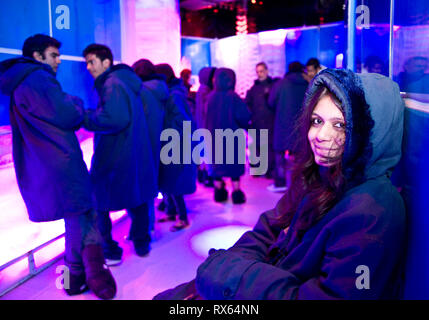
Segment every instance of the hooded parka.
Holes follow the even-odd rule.
[[[347,188],[340,200],[303,234],[297,233],[297,222],[305,196],[289,226],[280,226],[274,222],[281,212],[282,199],[275,208],[262,214],[254,229],[244,234],[234,246],[227,250],[215,250],[198,269],[195,283],[199,294],[206,299],[399,299],[400,278],[404,256],[406,221],[403,200],[389,178],[391,173],[401,156],[404,105],[396,83],[379,74],[368,74],[358,75],[346,70],[326,69],[318,74],[311,83],[306,95],[304,108],[308,107],[320,88],[326,86],[341,102],[346,125],[346,142],[343,157],[343,173],[347,180]],[[364,103],[357,103],[364,94]]]
[[[209,172],[212,177],[239,177],[243,175],[245,171],[245,164],[240,162],[239,152],[242,155],[245,150],[241,144],[240,146],[236,138],[234,138],[234,145],[229,149],[228,144],[228,139],[223,139],[223,146],[216,143],[216,132],[231,130],[235,133],[237,129],[248,129],[250,119],[251,115],[244,101],[234,91],[236,79],[234,70],[226,68],[220,68],[215,71],[214,80],[214,90],[209,94],[207,102],[207,109],[206,128],[210,131],[212,138],[212,164],[209,165]],[[223,148],[223,158],[221,163],[216,163],[216,154]],[[228,163],[228,155],[234,151],[234,157],[232,165]],[[245,133],[239,132],[239,136]]]
[[[130,67],[122,63],[109,68],[95,80],[95,87],[99,96],[99,102],[96,109],[88,109],[85,114],[84,125],[87,130],[94,131],[94,152],[91,164],[90,174],[95,193],[96,207],[98,211],[111,211],[134,208],[153,199],[157,193],[156,175],[149,133],[142,100],[142,82]]]
[[[65,217],[84,213],[93,207],[91,196],[91,189],[88,171],[75,132],[83,122],[83,103],[81,99],[64,93],[51,67],[30,58],[22,57],[3,61],[0,65],[0,92],[11,97],[10,110],[10,119],[12,130],[13,158],[17,181],[22,196],[27,208],[29,219],[34,222],[41,222],[57,220]]]
[[[191,194],[196,191],[196,166],[190,157],[190,163],[185,163],[185,157],[191,156],[191,154],[182,154],[187,151],[183,147],[183,140],[187,138],[192,151],[192,141],[191,143],[192,134],[195,129],[195,123],[192,117],[190,108],[187,102],[187,94],[186,89],[181,80],[177,78],[173,78],[168,84],[169,94],[166,105],[166,110],[164,124],[164,129],[172,129],[179,134],[180,139],[179,143],[180,153],[180,163],[170,163],[166,164],[161,161],[159,175],[159,184],[161,192],[172,195],[180,195]],[[184,137],[184,121],[190,126],[190,137]],[[166,144],[171,142],[163,142],[162,147],[166,147]]]

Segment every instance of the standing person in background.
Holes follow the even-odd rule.
[[[167,197],[167,215],[157,220],[158,222],[177,221],[169,230],[173,232],[187,228],[190,224],[188,218],[187,210],[184,195],[196,192],[196,167],[194,163],[187,164],[183,163],[183,157],[181,157],[181,164],[165,164],[161,161],[159,176],[159,185],[160,191]],[[166,64],[159,64],[155,66],[156,73],[164,75],[169,90],[169,94],[166,105],[166,111],[164,125],[164,129],[175,129],[183,139],[183,128],[185,120],[191,122],[191,132],[196,127],[186,98],[187,95],[186,90],[181,80],[175,77],[174,72],[170,65]],[[176,221],[176,214],[178,218]]]
[[[192,73],[190,69],[183,69],[180,74],[180,79],[183,79],[182,80],[187,92],[187,101],[189,105],[192,116],[195,118],[196,100],[195,102],[196,95],[196,92],[191,90],[192,86],[191,79]]]
[[[309,82],[322,70],[325,68],[320,64],[320,61],[316,58],[311,58],[307,61],[306,66],[306,73],[303,74],[303,77]]]
[[[274,178],[274,184],[268,186],[268,190],[274,192],[284,192],[290,187],[291,181],[290,170],[293,163],[293,156],[296,150],[294,150],[296,138],[296,134],[293,130],[297,117],[300,112],[305,92],[309,83],[303,78],[304,70],[303,65],[296,61],[289,64],[287,73],[283,79],[277,82],[271,91],[269,98],[269,104],[275,111],[274,137],[273,146],[276,153],[276,168]]]
[[[94,152],[92,160],[90,173],[95,190],[95,198],[97,205],[97,220],[103,239],[103,247],[106,260],[112,265],[120,264],[122,257],[122,249],[112,237],[112,223],[108,212],[126,209],[131,217],[130,236],[133,242],[135,251],[138,256],[145,256],[149,253],[151,239],[149,227],[149,212],[148,203],[153,201],[157,194],[157,184],[151,143],[142,100],[142,90],[149,90],[142,87],[142,82],[130,67],[124,64],[113,65],[113,56],[111,50],[106,46],[99,44],[90,44],[83,52],[87,65],[88,70],[95,80],[95,87],[99,96],[99,102],[96,109],[90,109],[86,110],[84,125],[87,130],[95,132],[94,139]]]
[[[0,65],[0,91],[11,97],[10,116],[12,131],[13,155],[17,182],[31,221],[36,222],[44,222],[64,219],[65,227],[65,262],[69,272],[69,287],[63,287],[68,295],[81,294],[89,288],[101,299],[112,299],[116,293],[116,284],[110,271],[105,267],[100,235],[95,223],[95,214],[91,197],[92,193],[89,174],[75,132],[82,125],[84,112],[82,99],[65,93],[56,79],[56,73],[61,60],[59,50],[61,43],[48,35],[37,34],[25,40],[23,47],[23,57],[3,61]]]
[[[238,129],[247,129],[251,116],[244,101],[234,91],[236,80],[235,72],[231,69],[225,68],[220,68],[215,71],[214,80],[214,90],[208,95],[206,125],[212,136],[215,137],[215,129],[221,129],[223,130],[230,129],[235,132]],[[223,160],[221,164],[213,163],[209,165],[209,171],[215,181],[214,200],[217,202],[225,202],[228,198],[228,192],[225,187],[224,177],[230,177],[233,189],[232,198],[234,204],[240,204],[246,202],[246,197],[240,187],[240,178],[245,172],[245,165],[238,163],[239,153],[244,151],[239,148],[238,142],[234,138],[234,150],[226,150],[225,145],[223,147]],[[233,164],[228,164],[226,160],[228,152],[234,152],[234,160]],[[220,147],[213,143],[213,156],[217,153],[216,149]]]
[[[275,115],[273,110],[268,107],[268,99],[270,91],[275,81],[274,79],[269,76],[268,68],[265,62],[261,62],[256,65],[256,73],[258,78],[254,83],[254,84],[247,92],[245,100],[251,114],[251,128],[256,129],[256,140],[252,142],[256,144],[256,153],[259,158],[261,149],[259,135],[259,130],[264,129],[268,129],[268,156],[268,170],[266,174],[266,178],[272,178],[275,165],[275,154],[273,150],[274,115]]]
[[[196,94],[196,104],[195,117],[198,128],[206,128],[207,106],[207,98],[209,94],[213,89],[213,80],[216,67],[203,67],[199,72],[199,81],[200,85]],[[214,187],[213,179],[208,173],[207,164],[203,162],[198,168],[198,181],[205,184],[208,187]]]
[[[161,145],[160,136],[164,126],[164,119],[167,99],[168,97],[168,88],[166,84],[164,76],[155,73],[155,67],[152,62],[146,59],[141,59],[136,62],[132,66],[137,75],[139,76],[147,90],[142,90],[144,109],[148,126],[152,148],[152,152],[154,163],[154,171],[156,175],[156,180],[157,182],[159,177],[160,155],[160,151]],[[148,202],[149,207],[150,219],[150,230],[154,229],[155,214],[154,211],[154,201]]]
[[[365,60],[364,67],[367,73],[377,73],[381,74],[386,75],[386,72],[384,64],[381,58],[375,55],[369,55]]]

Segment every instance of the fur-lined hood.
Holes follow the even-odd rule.
[[[342,110],[346,123],[346,139],[343,157],[343,171],[347,180],[358,184],[366,180],[383,175],[389,176],[401,157],[401,150],[403,130],[403,122],[404,104],[397,84],[387,77],[377,74],[363,74],[359,75],[349,70],[337,69],[325,69],[318,74],[309,85],[304,101],[304,109],[312,104],[312,100],[318,97],[319,90],[326,87],[338,98],[342,105]]]

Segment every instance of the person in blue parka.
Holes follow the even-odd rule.
[[[65,219],[65,262],[69,272],[68,286],[63,286],[68,295],[80,294],[89,288],[101,299],[112,299],[116,292],[116,284],[109,270],[104,267],[104,260],[101,244],[101,237],[96,226],[92,200],[90,178],[75,131],[82,125],[84,112],[82,99],[63,92],[56,78],[57,69],[60,63],[59,54],[60,42],[53,38],[42,34],[37,34],[25,40],[23,48],[23,56],[3,61],[0,65],[0,91],[10,97],[10,120],[12,132],[13,158],[18,186],[28,211],[29,219],[34,222],[44,222]]]
[[[179,163],[166,163],[165,159],[161,159],[159,178],[159,185],[160,191],[166,196],[167,212],[167,216],[159,218],[157,222],[176,221],[176,223],[169,229],[174,232],[181,230],[189,226],[186,204],[184,200],[184,195],[196,192],[196,167],[191,158],[191,154],[184,154],[186,151],[182,145],[180,152],[181,155]],[[190,108],[187,102],[187,93],[182,80],[175,77],[173,69],[169,64],[164,63],[155,65],[156,73],[164,75],[169,89],[169,94],[166,105],[166,110],[164,124],[164,130],[172,130],[177,133],[180,138],[179,144],[186,139],[190,139],[195,127],[195,122],[192,116]],[[189,137],[184,137],[186,124],[189,128]],[[167,148],[168,144],[174,144],[174,140],[167,143],[163,142],[163,148]],[[192,142],[189,141],[190,150],[187,151],[192,152]],[[189,163],[185,162],[185,157],[189,157]],[[161,156],[164,154],[161,150]],[[177,222],[175,217],[178,216]]]
[[[123,64],[113,65],[113,56],[109,47],[99,44],[93,44],[86,47],[83,53],[87,63],[87,68],[95,80],[95,87],[99,96],[99,101],[96,109],[89,109],[85,111],[84,126],[87,130],[95,132],[94,139],[94,152],[91,164],[90,174],[95,192],[98,225],[103,237],[103,243],[106,260],[110,265],[120,264],[122,256],[122,251],[117,242],[113,240],[111,234],[112,224],[108,212],[126,209],[131,217],[130,237],[133,242],[136,254],[140,256],[146,256],[150,250],[149,210],[148,203],[152,201],[157,194],[157,184],[154,160],[147,121],[145,115],[142,97],[142,90],[148,90],[143,87],[142,82],[130,66]]]
[[[262,214],[253,230],[246,233],[228,250],[211,250],[207,259],[199,266],[195,280],[158,295],[155,299],[178,298],[184,293],[189,297],[208,299],[303,299],[397,299],[401,297],[401,293],[406,243],[406,218],[403,199],[391,182],[390,176],[401,156],[404,104],[397,84],[388,78],[378,74],[356,74],[348,70],[324,69],[312,80],[307,91],[299,126],[297,157],[292,186],[279,201],[275,208]]]
[[[154,168],[156,175],[156,179],[158,180],[160,161],[160,151],[161,145],[160,136],[164,126],[165,110],[169,92],[164,76],[156,74],[155,67],[151,61],[147,59],[140,59],[133,64],[132,68],[142,81],[144,87],[149,90],[142,90],[145,114],[148,126],[154,160]],[[155,214],[153,201],[149,203],[150,219],[150,226],[151,230],[154,229]]]
[[[234,91],[236,80],[235,72],[231,69],[227,68],[219,68],[215,71],[214,78],[214,89],[207,98],[207,104],[206,127],[212,135],[213,147],[211,164],[209,164],[209,174],[215,179],[214,201],[219,202],[227,201],[228,195],[223,177],[230,177],[232,182],[233,189],[232,198],[234,204],[240,204],[246,201],[245,195],[240,187],[240,178],[245,172],[245,166],[244,161],[240,163],[240,157],[244,155],[246,146],[240,145],[240,138],[234,140],[234,146],[227,146],[228,139],[224,139],[223,146],[216,143],[216,132],[222,131],[227,133],[229,129],[244,136],[244,132],[239,130],[248,128],[251,115],[244,101]],[[223,157],[222,161],[216,161],[216,155],[223,147]],[[228,157],[230,157],[234,152],[234,158],[232,163],[228,163]]]

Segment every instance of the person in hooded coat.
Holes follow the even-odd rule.
[[[274,183],[270,185],[267,189],[273,192],[284,192],[291,185],[290,169],[293,162],[293,157],[295,152],[294,147],[296,139],[296,134],[293,130],[298,116],[300,113],[305,92],[308,86],[308,82],[303,78],[304,70],[304,66],[299,62],[295,61],[288,64],[288,71],[284,78],[276,83],[269,94],[268,103],[275,112],[274,128],[273,145],[273,149],[275,153],[275,160]]]
[[[295,168],[292,186],[279,201],[275,208],[262,214],[253,230],[246,233],[228,250],[211,250],[207,259],[199,266],[195,280],[159,294],[153,299],[171,299],[185,297],[196,299],[283,299],[287,300],[350,299],[397,299],[401,297],[402,280],[406,243],[406,218],[403,199],[391,182],[390,176],[401,156],[404,105],[397,84],[380,74],[356,74],[348,70],[325,69],[315,77],[307,91],[302,116],[299,123],[299,138],[301,146],[296,156],[301,160]]]
[[[203,67],[199,72],[199,81],[200,85],[196,93],[196,99],[195,118],[198,128],[206,128],[207,104],[207,98],[209,94],[213,89],[213,80],[216,67]],[[208,174],[207,168],[207,164],[204,162],[198,166],[198,181],[205,184],[205,186],[210,187],[214,186],[213,182],[213,178]]]
[[[161,192],[166,196],[167,210],[167,215],[159,219],[157,222],[176,221],[176,223],[169,229],[173,232],[181,230],[189,226],[186,204],[184,200],[184,195],[196,192],[196,166],[191,159],[190,163],[185,163],[184,158],[191,155],[183,155],[184,149],[180,150],[181,157],[179,163],[167,163],[162,159],[163,151],[176,142],[171,141],[163,144],[161,152],[161,160],[159,176],[159,187]],[[187,93],[181,79],[176,78],[173,70],[169,64],[159,64],[155,66],[156,73],[164,75],[169,89],[169,94],[166,105],[166,110],[164,124],[164,129],[174,130],[180,137],[180,143],[185,139],[190,139],[195,128],[195,122],[192,116],[191,111],[186,98]],[[189,124],[189,137],[184,137],[184,125]]]
[[[95,192],[98,225],[103,237],[104,252],[109,264],[113,265],[120,264],[122,257],[122,249],[112,237],[112,223],[108,212],[126,209],[131,217],[130,237],[133,242],[136,254],[140,256],[145,256],[149,253],[151,239],[149,227],[149,212],[148,203],[153,201],[157,194],[157,185],[154,159],[147,121],[145,114],[145,108],[142,98],[144,88],[141,81],[132,68],[124,64],[113,65],[113,57],[109,48],[99,44],[93,44],[86,47],[83,53],[87,63],[87,68],[95,80],[95,85],[99,98],[97,108],[85,110],[84,126],[87,130],[95,132],[94,137],[94,152],[91,164],[90,174]]]
[[[222,178],[225,177],[230,177],[233,185],[232,199],[234,204],[240,204],[246,201],[245,195],[240,188],[240,178],[245,172],[245,163],[240,163],[239,159],[245,152],[245,147],[239,145],[240,139],[234,139],[234,143],[233,150],[228,150],[225,143],[221,146],[215,144],[216,130],[231,130],[234,132],[239,129],[248,129],[250,119],[251,115],[244,101],[234,91],[236,80],[235,73],[232,69],[226,68],[219,68],[215,71],[214,80],[214,89],[207,98],[207,105],[206,128],[210,131],[213,141],[212,162],[209,166],[209,172],[213,177],[215,181],[214,200],[217,202],[225,202],[228,198],[228,193],[225,187],[225,183]],[[223,148],[223,158],[220,164],[215,162],[216,154],[222,146]],[[230,152],[234,152],[234,156],[233,163],[229,164],[227,159]],[[239,134],[244,134],[244,132],[239,132]]]
[[[165,81],[164,76],[155,73],[155,67],[152,62],[146,59],[140,59],[134,63],[132,67],[143,83],[143,86],[149,90],[142,90],[144,109],[148,126],[154,164],[154,168],[156,175],[156,181],[158,181],[160,161],[160,153],[161,145],[160,136],[164,126],[165,107],[168,96],[168,88]],[[155,218],[154,205],[153,201],[149,202],[150,222],[150,229],[153,230]]]
[[[64,260],[69,272],[68,287],[63,287],[68,295],[80,294],[89,288],[101,299],[112,299],[116,293],[116,284],[109,270],[104,267],[104,260],[101,244],[101,237],[95,224],[95,214],[91,197],[92,192],[89,175],[75,131],[79,129],[83,121],[83,102],[80,98],[64,93],[55,76],[60,61],[59,56],[60,41],[45,35],[37,34],[26,39],[23,48],[23,57],[6,60],[0,63],[0,91],[10,97],[10,120],[12,132],[13,158],[18,186],[26,206],[29,218],[33,222],[45,222],[65,219],[65,253]]]
[[[268,68],[265,62],[261,62],[256,65],[256,73],[258,78],[255,80],[253,86],[247,91],[245,99],[247,105],[252,115],[251,118],[251,127],[256,130],[257,134],[254,142],[256,146],[255,150],[258,157],[261,157],[261,143],[259,137],[259,132],[262,128],[268,130],[268,146],[265,147],[268,151],[267,158],[268,156],[268,167],[265,176],[270,179],[273,177],[275,165],[275,154],[273,148],[274,119],[275,113],[268,105],[268,99],[271,89],[278,78],[273,79],[269,74]]]

